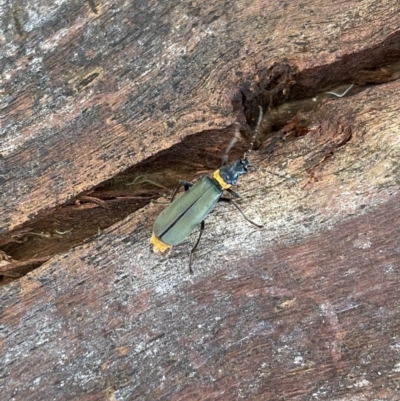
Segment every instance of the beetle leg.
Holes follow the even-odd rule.
[[[189,190],[193,185],[192,183],[185,181],[180,180],[179,183],[179,184],[173,192],[172,195],[171,200],[171,204],[174,199],[177,193],[182,186],[184,186],[185,192]]]
[[[232,196],[236,198],[240,198],[240,195],[234,191],[230,188],[226,189],[226,191],[228,191]]]
[[[199,245],[202,234],[204,230],[205,226],[204,220],[203,220],[200,225],[200,230],[198,238],[195,244],[191,250],[190,252],[189,265],[189,273],[193,275],[193,271],[191,267],[192,263],[193,255],[196,250],[198,245]]]
[[[193,184],[190,182],[183,181],[182,184],[184,186],[185,192],[189,190],[194,184]]]
[[[254,222],[247,217],[237,203],[235,202],[230,198],[221,197],[219,200],[227,203],[233,204],[241,214],[245,220],[254,225],[260,228],[264,226],[262,225],[260,225]]]

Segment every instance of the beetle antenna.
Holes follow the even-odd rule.
[[[230,151],[232,148],[240,138],[239,123],[235,122],[237,123],[234,123],[235,127],[234,135],[225,152],[222,158],[222,162],[221,164],[222,166],[226,164],[228,160],[228,156]]]
[[[263,116],[263,111],[261,106],[259,106],[259,116],[254,132],[250,146],[248,150],[245,154],[245,158],[252,152],[253,148],[254,145],[259,133],[259,130]]]

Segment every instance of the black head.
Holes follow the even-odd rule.
[[[248,169],[251,165],[250,161],[246,158],[237,161],[230,165],[226,164],[220,167],[219,172],[220,176],[227,184],[232,185],[236,184],[240,176],[247,173]]]

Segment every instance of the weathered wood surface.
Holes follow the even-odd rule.
[[[346,3],[310,0],[299,4],[279,4],[264,1],[210,2],[149,1],[145,3],[125,1],[98,3],[94,1],[65,3],[19,1],[11,8],[3,6],[2,54],[0,179],[2,187],[0,203],[0,232],[14,228],[39,212],[63,203],[133,165],[176,143],[187,135],[225,126],[238,118],[243,122],[243,109],[262,101],[265,106],[271,91],[277,99],[285,92],[287,96],[311,96],[328,85],[350,81],[361,70],[376,67],[398,57],[399,4],[392,1]],[[266,69],[273,64],[284,60],[291,74],[281,75],[279,67],[270,78]],[[248,92],[248,85],[253,85],[253,92]]]
[[[2,88],[15,88],[2,111],[2,227],[4,233],[44,210],[56,206],[192,134],[208,130],[189,141],[166,159],[173,165],[181,153],[188,165],[196,165],[194,144],[208,145],[217,128],[255,116],[256,104],[312,97],[336,84],[355,82],[359,85],[344,98],[320,95],[317,101],[287,102],[288,117],[300,111],[287,125],[280,108],[272,111],[263,124],[264,131],[283,125],[279,134],[268,136],[252,161],[258,168],[243,179],[237,189],[242,196],[241,205],[250,217],[265,224],[261,231],[244,222],[236,211],[223,205],[207,218],[204,239],[196,256],[194,277],[187,274],[188,249],[193,237],[162,259],[152,253],[148,244],[152,223],[163,205],[150,204],[81,245],[55,257],[31,273],[1,289],[0,390],[5,399],[154,400],[246,399],[263,400],[397,400],[400,387],[400,267],[399,256],[400,218],[398,168],[400,160],[399,80],[391,68],[373,69],[400,60],[398,3],[363,1],[352,4],[310,1],[298,5],[243,1],[235,3],[199,3],[187,5],[149,3],[136,11],[132,3],[102,4],[91,2],[58,8],[46,24],[21,11],[30,7],[21,3],[7,14],[16,26],[3,34],[8,58]],[[19,43],[19,53],[8,43]]]

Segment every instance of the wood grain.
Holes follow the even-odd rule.
[[[224,3],[218,1],[191,3],[151,1],[142,6],[135,2],[99,3],[94,14],[92,2],[54,4],[46,1],[34,3],[20,1],[15,9],[5,8],[3,14],[8,27],[2,36],[3,45],[2,112],[0,160],[1,193],[0,230],[4,232],[16,227],[42,212],[65,202],[147,158],[175,144],[188,135],[228,125],[236,119],[244,123],[243,111],[250,108],[248,118],[259,103],[266,105],[272,93],[277,101],[288,96],[309,97],[327,86],[347,81],[359,70],[377,67],[398,58],[400,51],[398,41],[399,16],[397,3],[366,1],[342,8],[343,4],[310,0],[302,3],[281,5],[263,1]],[[275,62],[279,64],[270,71]]]
[[[170,186],[166,177],[189,179],[201,168],[213,168],[230,136],[229,125],[240,120],[245,134],[253,123],[257,104],[270,108],[263,122],[263,142],[251,160],[256,167],[237,185],[241,206],[249,217],[264,224],[261,230],[250,225],[229,205],[218,207],[206,221],[206,230],[195,259],[193,277],[188,274],[188,253],[194,236],[162,258],[152,253],[149,243],[153,220],[165,205],[150,202],[107,228],[56,253],[47,252],[48,262],[21,278],[0,288],[0,390],[5,399],[22,400],[338,400],[397,400],[400,387],[400,293],[400,195],[398,173],[400,158],[400,82],[395,64],[399,59],[399,4],[390,1],[273,3],[240,1],[235,3],[207,2],[149,2],[143,7],[134,2],[100,3],[95,0],[85,3],[18,3],[18,8],[3,10],[11,26],[0,37],[5,49],[3,57],[0,167],[2,232],[5,246],[16,228],[53,210],[52,219],[69,214],[61,206],[72,199],[82,211],[82,232],[92,212],[109,219],[108,187],[103,183],[129,167],[139,173],[162,172],[160,182]],[[33,262],[35,253],[50,247],[45,236],[36,242],[27,234],[25,251]],[[357,84],[343,99],[323,93],[331,89],[341,91],[352,82]],[[1,253],[0,268],[7,270],[9,254]],[[148,202],[156,193],[141,189]],[[94,200],[101,189],[103,196]]]

